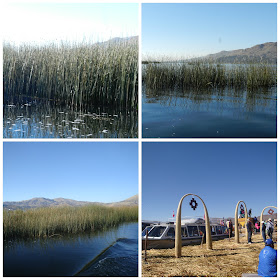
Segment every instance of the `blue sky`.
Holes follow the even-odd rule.
[[[138,35],[138,4],[134,3],[102,3],[46,3],[7,3],[4,7],[3,20],[5,27],[3,30],[5,40],[13,41],[17,43],[26,41],[39,43],[56,40],[70,40],[81,41],[85,37],[93,41],[101,40],[107,40],[113,37],[122,37]]]
[[[251,47],[257,44],[268,42],[277,41],[277,7],[275,3],[263,4],[246,4],[242,3],[236,4],[194,4],[190,3],[178,4],[147,4],[142,4],[142,50],[143,54],[151,56],[159,55],[192,57],[201,55],[205,55],[225,50],[232,50]]]
[[[124,142],[93,142],[89,143],[71,142],[8,142],[4,143],[3,194],[3,201],[17,201],[30,199],[34,197],[56,198],[60,197],[84,201],[111,202],[120,201],[128,198],[138,193],[138,143]]]
[[[198,194],[205,201],[210,217],[234,217],[235,206],[239,200],[245,201],[248,209],[252,208],[252,215],[257,217],[265,206],[276,206],[277,189],[276,172],[276,143],[230,143],[193,143],[189,142],[181,143],[143,143],[142,152],[143,152],[142,165],[142,220],[157,220],[166,221],[172,217],[173,211],[176,213],[179,202],[182,196],[188,193]],[[197,199],[199,205],[195,212],[189,205],[191,195],[183,201],[182,216],[194,216],[203,217],[204,213],[201,202]]]

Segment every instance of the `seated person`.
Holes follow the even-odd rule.
[[[265,248],[261,250],[260,255],[259,253],[259,258],[258,275],[264,277],[276,277],[277,275],[277,250],[274,249],[274,244],[272,240],[273,239],[267,239],[265,242]]]

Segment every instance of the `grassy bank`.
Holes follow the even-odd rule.
[[[243,273],[257,273],[258,265],[258,259],[260,251],[264,248],[264,243],[260,234],[252,236],[253,244],[247,244],[246,237],[240,237],[240,244],[236,244],[233,237],[230,241],[227,239],[213,242],[213,250],[206,250],[206,244],[203,245],[202,249],[200,245],[182,247],[182,258],[175,258],[175,249],[152,249],[147,251],[147,261],[142,260],[142,277],[241,277]],[[274,234],[273,239],[275,242],[277,239],[277,234]],[[277,244],[275,244],[275,249],[277,249]],[[144,256],[144,251],[142,251],[142,256]]]
[[[268,88],[276,85],[277,81],[277,73],[276,68],[269,64],[246,64],[248,65],[235,64],[230,67],[223,64],[216,63],[212,61],[202,60],[198,60],[191,63],[172,62],[164,63],[146,63],[143,72],[143,81],[147,88],[154,89],[179,89],[181,90],[194,89],[221,88],[230,87],[228,88],[253,90],[259,88]]]
[[[58,44],[50,44],[42,46],[30,45],[21,45],[18,47],[6,42],[3,47],[3,69],[4,99],[5,103],[10,102],[19,96],[23,96],[42,99],[53,100],[59,103],[77,107],[84,105],[95,106],[106,106],[115,108],[132,110],[137,108],[138,96],[138,38],[108,43],[93,44],[89,43],[71,43],[62,42]]]
[[[89,206],[77,207],[67,207],[45,208],[30,209],[25,211],[19,210],[12,211],[4,210],[3,217],[3,229],[4,239],[38,237],[51,236],[55,234],[75,234],[81,232],[91,231],[94,232],[116,226],[124,222],[138,222],[138,207],[108,207],[104,206],[88,205]]]

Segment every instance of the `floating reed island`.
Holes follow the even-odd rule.
[[[115,207],[92,205],[86,205],[88,206],[74,207],[57,207],[41,208],[25,210],[4,210],[3,217],[3,232],[4,240],[8,240],[18,238],[26,238],[49,237],[58,234],[75,234],[87,232],[95,232],[104,230],[109,228],[114,227],[126,222],[138,222],[138,206],[130,206]]]
[[[3,67],[4,103],[14,102],[20,97],[51,100],[59,104],[75,107],[88,106],[95,107],[100,106],[117,108],[119,110],[137,110],[138,102],[138,37],[113,39],[103,43],[97,43],[83,42],[79,43],[67,42],[51,43],[44,45],[23,44],[18,46],[12,44],[8,42],[4,42],[3,51]]]
[[[257,273],[260,252],[264,247],[264,243],[261,234],[252,235],[253,244],[248,244],[245,236],[240,237],[240,244],[235,243],[234,238],[221,240],[213,242],[213,250],[207,250],[205,243],[202,248],[198,245],[186,246],[182,247],[182,258],[175,258],[175,249],[152,249],[147,251],[147,258],[145,262],[144,257],[144,251],[142,251],[142,277],[241,277],[243,273]],[[277,233],[273,235],[273,240],[277,242]],[[277,249],[277,243],[275,243],[275,249]]]
[[[186,62],[182,61],[174,62],[165,62],[151,61],[153,62],[144,61],[143,70],[143,83],[147,88],[156,90],[163,89],[176,89],[181,90],[196,89],[213,89],[226,88],[252,90],[260,88],[270,88],[277,85],[277,72],[276,65],[272,65],[267,63],[231,64],[230,65],[218,63],[212,61],[199,59]]]

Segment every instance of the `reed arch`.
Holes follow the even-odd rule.
[[[273,206],[268,206],[264,208],[261,213],[260,220],[260,224],[261,226],[261,222],[263,221],[263,214],[265,210],[265,209],[270,208],[275,208],[277,211],[277,207]]]
[[[175,257],[180,258],[181,256],[182,239],[181,238],[181,209],[184,198],[190,195],[195,196],[200,199],[202,203],[204,208],[205,218],[206,238],[206,245],[207,249],[212,249],[212,240],[211,235],[209,218],[208,213],[206,206],[204,202],[198,195],[192,194],[185,194],[181,199],[178,205],[176,220],[175,240]]]
[[[238,208],[240,203],[243,203],[245,207],[245,226],[247,221],[248,218],[247,209],[246,205],[244,201],[239,201],[236,206],[235,213],[235,241],[236,243],[240,243],[239,238],[238,221]],[[246,238],[248,241],[248,232],[245,227]]]

